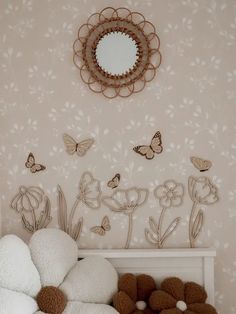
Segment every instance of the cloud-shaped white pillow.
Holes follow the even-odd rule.
[[[57,229],[43,229],[36,232],[32,237],[28,246],[20,239],[13,235],[5,235],[0,241],[0,314],[24,314],[45,313],[40,311],[36,301],[36,296],[43,287],[48,286],[54,286],[61,290],[67,297],[68,301],[63,314],[118,314],[116,310],[108,305],[110,302],[113,294],[117,291],[118,279],[117,273],[113,266],[106,260],[97,256],[91,256],[77,262],[78,250],[75,241],[62,231]]]

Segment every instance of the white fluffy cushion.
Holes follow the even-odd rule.
[[[63,314],[119,314],[115,309],[108,305],[100,304],[86,304],[79,302],[69,302],[67,306],[65,312],[64,310]]]
[[[31,259],[30,252],[28,247],[21,239],[16,236],[12,235],[8,235],[0,239],[0,287],[25,293],[31,296],[35,296],[39,291],[41,287],[39,274]]]
[[[52,285],[57,287],[61,284],[64,278],[77,261],[78,253],[78,249],[76,243],[70,236],[63,232],[57,229],[43,229],[36,232],[32,237],[29,244],[30,249],[32,258],[35,265],[39,272],[41,280],[42,286],[48,286]]]
[[[38,308],[38,307],[35,301],[30,297],[22,293],[17,292],[2,288],[0,288],[0,313],[3,314],[31,314],[35,312]]]
[[[75,241],[62,231],[57,229],[43,229],[37,232],[31,237],[29,249],[24,242],[17,237],[12,235],[7,235],[0,240],[0,314],[45,314],[40,311],[34,298],[40,290],[42,286],[51,285],[55,287],[59,286],[66,294],[69,300],[67,305],[63,314],[118,314],[118,312],[110,306],[105,304],[110,302],[113,294],[117,291],[118,279],[117,273],[113,266],[106,260],[100,257],[92,256],[77,262],[78,251],[77,246]]]
[[[90,256],[78,262],[74,267],[69,273],[60,287],[64,291],[67,296],[69,300],[78,300],[82,302],[95,303],[102,303],[106,304],[110,303],[113,295],[117,290],[118,280],[118,276],[116,271],[112,265],[108,261],[101,257],[97,256]]]

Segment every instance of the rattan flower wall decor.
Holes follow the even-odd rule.
[[[133,188],[125,189],[117,189],[113,192],[111,196],[104,196],[102,199],[103,203],[112,211],[125,214],[128,218],[128,231],[126,240],[125,249],[129,248],[132,235],[133,223],[133,215],[136,210],[140,207],[145,204],[148,198],[149,192],[147,189],[138,188],[136,187],[131,187]]]
[[[188,192],[191,199],[193,203],[190,216],[189,223],[189,235],[190,247],[193,248],[195,247],[195,243],[197,239],[201,232],[203,226],[204,220],[204,213],[202,209],[199,209],[199,207],[212,205],[219,200],[218,190],[217,188],[208,177],[202,176],[204,177],[196,177],[190,176],[188,180]]]
[[[180,206],[183,202],[184,192],[184,188],[183,184],[175,182],[174,180],[168,180],[161,185],[157,186],[154,191],[154,195],[162,209],[157,223],[153,217],[149,217],[149,221],[150,229],[146,228],[145,233],[146,240],[151,244],[158,248],[162,248],[164,244],[177,227],[180,221],[180,217],[175,218],[169,225],[164,232],[162,231],[163,227],[163,221],[165,213],[168,208]]]
[[[58,220],[59,226],[63,231],[67,233],[76,241],[79,239],[82,230],[83,224],[83,217],[79,217],[76,223],[74,223],[76,213],[78,206],[82,203],[91,209],[99,209],[101,205],[101,197],[102,193],[101,190],[100,181],[94,178],[90,172],[87,171],[82,174],[79,184],[79,191],[77,195],[71,210],[69,214],[68,214],[66,198],[60,186],[58,186]]]
[[[73,48],[74,53],[73,58],[74,63],[79,70],[82,79],[92,91],[103,94],[106,98],[114,98],[118,96],[127,97],[144,89],[146,83],[151,81],[155,77],[157,70],[161,64],[160,41],[153,24],[145,19],[143,15],[136,12],[132,12],[126,8],[121,8],[115,9],[111,7],[107,7],[100,12],[94,14],[89,17],[86,23],[81,26],[78,31],[78,36],[74,43]]]
[[[39,229],[46,228],[52,219],[51,214],[51,204],[49,198],[45,196],[44,192],[40,187],[32,186],[28,187],[24,186],[20,186],[17,194],[13,198],[10,204],[10,207],[20,214],[23,227],[29,232],[33,233]]]

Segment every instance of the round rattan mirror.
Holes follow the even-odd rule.
[[[88,85],[91,90],[98,93],[102,93],[105,97],[112,98],[118,96],[127,97],[144,89],[145,85],[155,77],[157,70],[161,63],[161,55],[159,50],[160,44],[159,38],[152,23],[146,21],[143,15],[139,13],[131,11],[125,8],[120,8],[116,9],[109,7],[89,17],[88,21],[79,28],[78,37],[74,43],[74,63],[79,69],[82,80]]]

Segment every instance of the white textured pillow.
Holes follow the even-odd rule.
[[[43,229],[36,232],[32,237],[30,241],[29,247],[21,240],[17,237],[13,235],[8,235],[0,239],[0,314],[46,314],[40,311],[35,298],[39,291],[45,286],[49,285],[64,291],[68,298],[67,304],[63,314],[119,314],[116,310],[109,305],[113,294],[117,292],[118,280],[118,276],[116,270],[108,261],[101,257],[92,256],[79,261],[77,260],[78,254],[78,250],[76,242],[66,233],[57,229]],[[51,300],[45,310],[45,312],[50,312]],[[54,299],[55,305],[58,300]]]
[[[101,303],[108,304],[111,302],[113,294],[117,291],[118,283],[118,275],[115,269],[110,262],[103,258],[98,256],[91,256],[84,259],[77,263],[67,276],[64,281],[60,287],[65,293],[68,297],[69,300],[78,300],[82,302],[91,303]]]
[[[64,278],[77,261],[78,253],[78,249],[76,243],[69,235],[65,233],[60,230],[54,229],[42,229],[33,234],[30,241],[29,246],[31,253],[32,259],[40,275],[42,286],[49,286],[51,285],[56,286],[60,285]]]
[[[30,252],[27,245],[20,239],[16,236],[12,235],[7,235],[0,239],[0,287],[15,291],[21,292],[27,294],[31,296],[36,296],[39,291],[41,287],[39,274],[36,268],[32,262]]]

